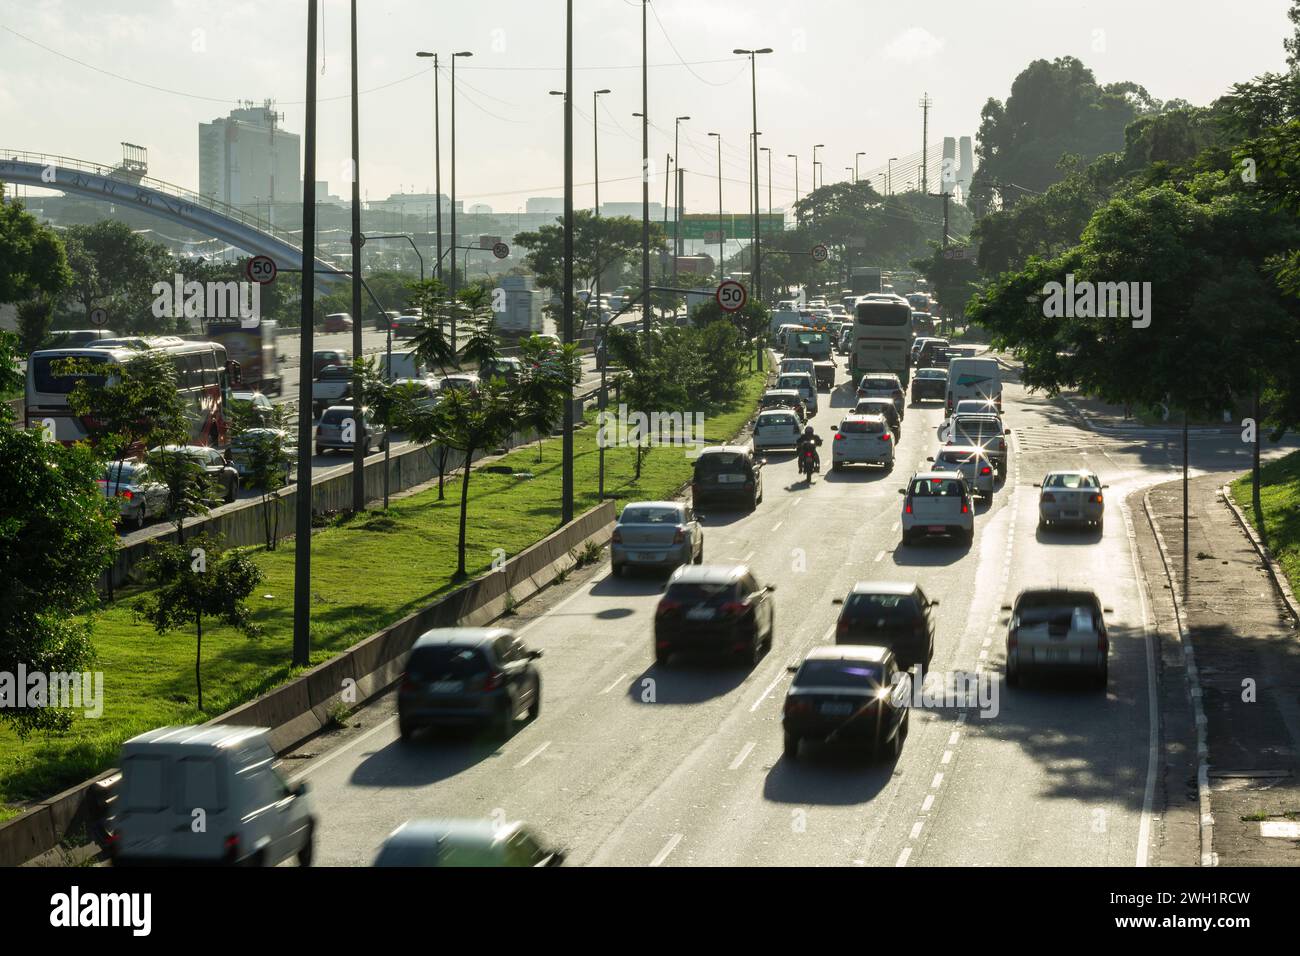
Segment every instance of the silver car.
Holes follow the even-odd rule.
[[[774,448],[796,448],[802,434],[802,424],[796,413],[792,410],[780,409],[760,412],[755,423],[752,439],[754,450]]]
[[[691,563],[700,564],[703,559],[703,531],[692,508],[680,501],[646,501],[629,503],[625,506],[613,531],[611,539],[611,565],[614,576],[620,576],[626,566],[672,569]]]
[[[1011,611],[1006,640],[1006,674],[1008,686],[1017,686],[1023,676],[1031,673],[1052,672],[1076,672],[1091,676],[1098,687],[1104,690],[1107,685],[1109,643],[1103,608],[1096,594],[1090,590],[1055,588],[1022,590],[1013,605],[1002,608]]]
[[[491,820],[430,820],[406,821],[386,838],[374,862],[376,867],[549,867],[561,865],[565,857],[564,851],[549,846],[535,836],[520,822],[498,824]]]
[[[142,463],[128,461],[120,463],[110,463],[105,467],[104,476],[97,480],[97,485],[108,500],[117,500],[122,522],[142,529],[150,517],[162,517],[168,510],[169,491],[166,485],[153,479],[146,465]]]
[[[1049,472],[1042,482],[1034,486],[1041,488],[1039,502],[1039,526],[1044,527],[1053,523],[1094,525],[1100,532],[1103,528],[1104,514],[1104,497],[1101,491],[1110,486],[1102,484],[1095,473],[1085,470],[1063,470]]]
[[[979,447],[967,445],[946,445],[926,461],[934,462],[934,470],[960,473],[973,493],[982,497],[991,498],[994,491],[993,463],[986,453]]]
[[[360,440],[363,445],[365,454],[369,455],[375,446],[381,450],[387,447],[389,436],[382,422],[377,420],[370,408],[361,409],[362,423],[354,423],[349,435],[345,435],[346,423],[352,419],[353,409],[351,405],[337,405],[329,407],[322,415],[316,431],[315,444],[315,455],[321,455],[328,450],[352,450],[355,438]]]

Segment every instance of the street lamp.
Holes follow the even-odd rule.
[[[718,276],[720,282],[723,278],[724,272],[725,251],[724,242],[725,231],[722,194],[722,140],[719,132],[709,132],[708,136],[717,138],[718,168],[717,180],[718,184],[718,195],[719,235],[718,239],[719,249]]]
[[[787,158],[791,158],[794,160],[795,174],[794,199],[796,206],[800,198],[798,180],[798,160],[799,158],[797,154],[787,154]],[[796,217],[798,215],[796,209]]]
[[[451,130],[450,134],[451,152],[450,243],[452,247],[450,297],[454,302],[457,285],[457,276],[455,266],[455,252],[457,235],[456,228],[456,130],[455,67],[457,58],[473,56],[472,52],[466,51],[452,53],[451,74]],[[456,311],[453,307],[451,321],[451,347],[454,355],[456,347]]]
[[[768,215],[772,214],[773,210],[772,189],[771,160],[771,147],[760,147],[761,151],[767,153],[768,175],[768,197],[769,201],[768,208]]]
[[[432,57],[434,62],[434,77],[435,99],[434,110],[435,132],[435,183],[436,205],[435,227],[437,232],[436,245],[437,258],[435,273],[438,278],[442,279],[443,259],[441,201],[442,197],[440,179],[441,165],[440,161],[439,82],[439,74],[438,53],[419,51],[416,57]]]
[[[854,169],[854,175],[853,179],[854,183],[858,182],[858,160],[867,153],[863,152],[859,152],[855,154]]]
[[[681,253],[680,225],[681,211],[679,145],[679,137],[680,123],[692,119],[689,115],[675,117],[673,166],[677,171],[674,181],[674,229],[673,252],[673,266],[672,270],[673,286],[676,287],[678,282],[678,265],[677,260]]]
[[[816,144],[813,148],[812,160],[813,164],[813,180],[812,189],[814,192],[817,188],[817,177],[816,172],[818,164],[817,155],[817,150],[825,147],[824,144]]]
[[[898,157],[890,157],[887,162],[886,187],[887,195],[892,195],[892,162],[897,161]]]
[[[753,143],[753,233],[754,292],[756,301],[761,302],[763,298],[761,262],[761,242],[759,221],[758,174],[758,137],[756,95],[756,56],[773,52],[772,48],[748,49],[735,48],[733,54],[749,56],[751,68],[751,96]],[[759,370],[763,368],[762,351],[760,346],[757,362]]]

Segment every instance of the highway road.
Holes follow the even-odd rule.
[[[365,864],[388,832],[409,818],[447,816],[520,818],[569,851],[569,863],[602,865],[1135,865],[1159,862],[1152,822],[1155,765],[1149,615],[1123,501],[1131,491],[1169,479],[1180,452],[1168,436],[1110,440],[1083,429],[1056,404],[1008,383],[1005,419],[1013,434],[1009,472],[990,505],[978,506],[974,546],[899,544],[899,486],[933,454],[942,413],[937,403],[907,410],[896,469],[821,473],[809,488],[798,480],[792,455],[769,453],[764,499],[754,514],[712,513],[705,522],[705,562],[744,562],[778,588],[775,648],[756,668],[653,663],[650,634],[662,577],[613,578],[605,565],[524,608],[516,621],[530,645],[542,650],[543,714],[508,741],[440,737],[400,743],[391,693],[363,710],[360,731],[309,743],[286,765],[311,783],[321,822],[318,860],[329,865]],[[811,751],[794,764],[781,757],[780,709],[789,677],[785,669],[811,647],[834,640],[835,605],[856,580],[918,581],[940,603],[931,680],[977,671],[987,681],[988,707],[921,708],[898,764],[870,763],[853,754]],[[1094,587],[1111,613],[1110,684],[1105,694],[1066,681],[1009,691],[1002,680],[1004,605],[1025,585],[1055,583]],[[1054,467],[1092,467],[1110,483],[1105,534],[1037,531],[1037,479]],[[1247,450],[1233,435],[1199,441],[1195,469],[1245,468]],[[842,384],[813,422],[824,437],[853,398]]]

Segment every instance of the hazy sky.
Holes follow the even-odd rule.
[[[1076,55],[1104,82],[1135,80],[1160,99],[1179,97],[1204,105],[1234,82],[1284,67],[1284,0],[931,0],[925,4],[822,0],[654,0],[649,17],[651,160],[661,170],[677,114],[693,116],[682,127],[681,165],[687,170],[686,211],[717,208],[716,147],[707,132],[722,132],[725,206],[746,208],[746,138],[751,125],[749,68],[732,48],[772,46],[776,52],[758,58],[759,140],[773,149],[774,202],[779,208],[793,197],[795,151],[802,191],[810,185],[812,145],[821,142],[826,181],[843,178],[860,150],[863,174],[921,150],[921,94],[931,96],[930,141],[976,133],[981,107],[990,96],[1005,100],[1013,77],[1032,59]],[[0,148],[50,153],[113,164],[123,140],[148,146],[151,176],[191,188],[198,187],[197,124],[224,115],[239,99],[276,99],[288,131],[303,132],[306,0],[0,0]],[[530,196],[563,194],[563,100],[547,93],[564,86],[564,3],[559,0],[360,0],[361,187],[371,200],[399,191],[433,191],[432,61],[415,58],[416,49],[471,50],[457,65],[458,198],[513,213]],[[591,205],[593,89],[610,87],[599,111],[602,200],[640,200],[640,107],[641,4],[636,0],[575,0],[575,201]],[[348,2],[323,0],[318,174],[336,194],[349,195],[340,165],[350,153]],[[450,90],[443,56],[443,188],[449,192]],[[896,187],[915,176],[914,161],[893,166]],[[663,199],[663,179],[652,181],[651,199]]]

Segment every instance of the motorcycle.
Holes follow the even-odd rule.
[[[805,475],[807,482],[811,483],[812,476],[818,469],[814,453],[812,449],[806,449],[800,454],[799,469],[801,474]]]

